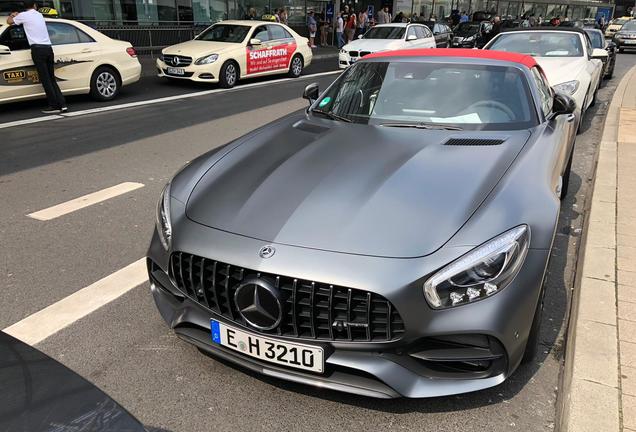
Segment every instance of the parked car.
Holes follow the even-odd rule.
[[[625,17],[618,18],[611,20],[607,27],[605,31],[605,37],[612,38],[623,26],[623,25],[632,20],[632,17],[628,16],[623,16]]]
[[[452,41],[452,48],[480,48],[486,43],[487,35],[492,29],[492,24],[488,21],[479,22],[473,21],[471,22],[467,22],[461,23],[453,29],[454,35]]]
[[[588,35],[584,30],[573,28],[553,27],[555,28],[517,29],[505,31],[495,36],[483,49],[520,53],[533,56],[544,71],[552,87],[561,92],[573,97],[577,103],[578,113],[582,116],[590,105],[594,104],[596,97],[596,93],[601,83],[603,71],[603,63],[601,58],[607,57],[607,52],[603,49],[593,49]]]
[[[168,78],[220,84],[223,88],[230,88],[236,85],[240,79],[277,74],[286,74],[292,77],[299,77],[306,66],[311,64],[312,54],[308,39],[299,35],[289,27],[281,23],[246,20],[229,20],[211,25],[192,40],[164,48],[161,56],[156,62],[158,76]]]
[[[264,375],[317,387],[382,398],[440,396],[474,391],[498,385],[537,353],[544,295],[543,280],[559,219],[560,201],[566,194],[576,127],[575,103],[571,97],[552,90],[535,58],[518,54],[466,49],[412,49],[372,53],[348,68],[322,94],[315,82],[303,91],[311,105],[194,159],[165,188],[157,206],[157,221],[147,257],[151,291],[161,316],[180,338],[217,357]]]
[[[598,56],[603,62],[603,77],[610,79],[613,75],[615,67],[617,46],[613,41],[605,39],[602,31],[598,29],[588,28],[584,29],[590,38],[593,49],[604,49],[607,53],[607,57]]]
[[[618,50],[621,54],[626,49],[632,50],[636,49],[636,21],[630,20],[629,22],[625,23],[619,31],[614,35],[613,42],[615,43]]]
[[[339,53],[338,65],[343,70],[366,55],[379,51],[394,50],[408,48],[436,48],[436,41],[430,29],[425,25],[418,23],[392,23],[390,24],[381,24],[373,27],[357,39],[343,46]]]
[[[451,28],[448,24],[442,23],[438,23],[434,21],[426,21],[422,23],[427,26],[433,33],[435,39],[436,47],[439,48],[447,48],[451,47],[452,42],[453,38],[453,32]]]
[[[8,432],[14,431],[43,432],[64,431],[119,432],[145,432],[143,425],[115,401],[95,386],[66,367],[41,352],[5,333],[0,331],[0,405],[0,430]]]
[[[96,30],[76,21],[53,18],[45,18],[55,57],[55,75],[62,93],[66,95],[79,94],[89,94],[95,99],[102,101],[114,99],[122,87],[136,82],[140,79],[141,67],[135,50],[130,43],[112,39]],[[44,88],[39,84],[39,77],[32,60],[30,48],[22,25],[7,25],[6,17],[0,17],[0,103],[32,99],[45,98]]]

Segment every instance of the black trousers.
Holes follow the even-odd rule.
[[[54,73],[54,54],[51,46],[47,45],[33,45],[31,48],[32,59],[36,68],[41,83],[45,91],[49,106],[55,109],[59,109],[67,105],[56,81]]]

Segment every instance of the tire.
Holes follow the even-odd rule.
[[[560,200],[563,201],[567,195],[567,194],[569,187],[569,183],[571,171],[574,150],[572,150],[572,152],[567,163],[564,174],[562,178],[562,182]]]
[[[304,65],[303,62],[302,57],[299,55],[295,55],[291,60],[289,69],[288,76],[292,78],[298,78],[302,73]]]
[[[235,62],[231,61],[226,61],[222,66],[220,72],[219,81],[221,88],[231,88],[235,86],[238,81],[240,75],[238,66]]]
[[[106,66],[99,66],[94,72],[91,78],[90,85],[90,94],[93,99],[100,101],[109,101],[115,98],[118,94],[121,88],[121,80],[118,73],[113,68]]]
[[[540,330],[544,303],[544,291],[543,287],[535,312],[523,356],[521,362],[522,364],[526,364],[533,360],[538,353],[539,349]]]

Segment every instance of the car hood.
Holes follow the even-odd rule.
[[[210,168],[195,186],[186,205],[186,217],[200,224],[267,242],[353,254],[393,257],[412,257],[429,255],[448,241],[470,217],[501,178],[530,136],[528,131],[485,132],[406,129],[350,124],[326,121],[331,127],[318,126],[296,116],[247,137]],[[498,138],[506,141],[499,145],[444,145],[451,138]]]
[[[214,53],[218,54],[233,49],[238,48],[242,45],[237,43],[217,42],[194,40],[189,41],[170,46],[161,51],[163,54],[167,54],[187,56],[194,58]]]
[[[550,85],[553,86],[565,82],[577,79],[577,77],[587,66],[588,59],[584,57],[534,57],[544,71],[548,80]]]
[[[342,48],[347,51],[356,50],[369,51],[374,52],[395,49],[400,47],[403,43],[403,39],[356,39]]]

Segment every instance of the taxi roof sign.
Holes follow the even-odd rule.
[[[55,18],[59,16],[59,15],[56,9],[49,7],[42,7],[38,8],[38,10],[43,16],[51,18]]]

